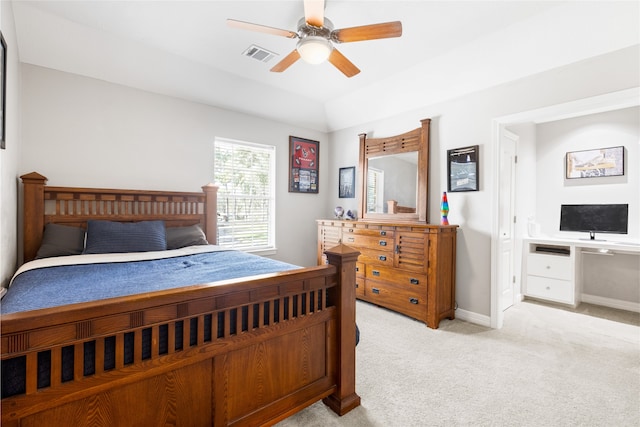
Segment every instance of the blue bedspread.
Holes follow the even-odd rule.
[[[136,294],[168,289],[215,281],[295,269],[300,267],[278,261],[238,251],[216,251],[154,260],[47,267],[24,272],[15,277],[11,286],[0,304],[1,313],[5,314]]]

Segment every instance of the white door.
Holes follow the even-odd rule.
[[[515,214],[515,174],[518,136],[503,129],[500,145],[500,161],[499,205],[499,280],[498,284],[499,294],[499,311],[504,311],[513,305],[515,294],[515,282],[514,265],[515,243],[514,232],[516,219]]]

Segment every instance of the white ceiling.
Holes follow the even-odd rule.
[[[23,62],[86,76],[323,131],[330,131],[381,118],[638,43],[638,1],[611,2],[509,1],[326,1],[325,15],[338,28],[399,20],[403,25],[403,36],[399,38],[340,44],[337,48],[363,71],[349,79],[329,64],[309,65],[300,60],[283,73],[272,73],[268,70],[295,47],[296,40],[227,27],[225,20],[231,18],[294,31],[304,12],[302,0],[274,1],[96,1],[13,1],[19,56]],[[278,55],[267,64],[241,55],[252,43]]]

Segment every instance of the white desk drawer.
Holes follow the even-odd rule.
[[[569,304],[574,304],[574,300],[575,294],[572,282],[568,281],[529,275],[527,276],[526,289],[526,295]]]
[[[564,280],[572,280],[572,261],[568,256],[552,255],[529,254],[527,260],[527,274]]]

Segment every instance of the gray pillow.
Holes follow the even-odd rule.
[[[164,221],[117,222],[111,221],[90,220],[87,224],[87,233],[84,254],[116,253],[158,251],[166,250],[166,241]]]
[[[166,233],[167,249],[178,249],[184,247],[196,245],[208,245],[205,234],[201,228],[197,225],[191,225],[193,226],[179,227],[166,227]]]
[[[85,230],[80,227],[68,226],[50,223],[45,226],[42,242],[40,247],[36,255],[36,259],[61,256],[82,254],[84,248]]]

